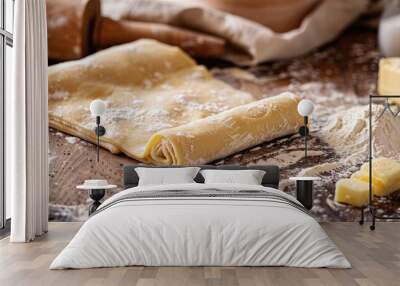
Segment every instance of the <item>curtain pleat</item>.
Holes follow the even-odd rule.
[[[11,197],[11,216],[12,220],[11,235],[10,239],[13,241],[25,241],[26,209],[26,163],[25,156],[26,152],[25,147],[26,146],[25,129],[26,116],[25,109],[25,88],[26,84],[25,71],[25,1],[16,1],[15,4],[13,50],[13,56],[12,93],[10,97],[7,93],[6,100],[7,107],[6,114],[6,187],[10,189]]]
[[[22,0],[15,3],[15,30],[13,55],[14,53],[13,92],[10,98],[5,99],[10,101],[10,112],[6,112],[7,132],[6,152],[10,155],[6,156],[6,163],[10,170],[7,185],[11,190],[12,195],[11,226],[11,233],[10,242],[28,242],[47,231],[48,227],[48,141],[47,82],[47,33],[45,0]]]

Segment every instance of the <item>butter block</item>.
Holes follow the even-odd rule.
[[[379,95],[400,95],[400,58],[396,57],[397,58],[385,58],[381,59],[379,63],[378,86],[378,91]],[[400,103],[400,99],[395,99],[390,102]]]
[[[368,204],[369,196],[369,183],[355,179],[340,179],[336,184],[335,197],[335,201],[340,203],[344,203],[352,205],[358,207]]]
[[[351,179],[353,179],[365,182],[365,183],[369,184],[369,175],[367,170],[367,172],[363,172],[360,170],[351,175]],[[374,193],[378,193],[379,194],[383,193],[383,191],[384,185],[375,179],[373,175],[372,188]]]
[[[369,164],[366,163],[361,166],[360,170],[353,174],[350,179],[341,179],[336,184],[335,197],[335,201],[342,203],[346,203],[358,207],[362,206],[368,203],[369,193]],[[400,162],[382,157],[372,160],[372,187],[373,195],[378,196],[386,196],[400,189]]]
[[[382,157],[372,160],[372,174],[373,194],[377,196],[386,196],[400,189],[400,162],[390,159]],[[369,183],[369,165],[370,164],[366,163],[361,166],[360,170],[352,175],[352,178],[364,181]]]

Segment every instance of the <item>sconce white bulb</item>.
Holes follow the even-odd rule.
[[[298,113],[303,117],[311,115],[314,109],[314,105],[312,101],[307,99],[304,99],[300,101],[298,105]]]
[[[97,100],[93,100],[90,105],[90,111],[93,116],[100,116],[104,113],[106,109],[106,105],[104,101],[99,99],[95,99]]]

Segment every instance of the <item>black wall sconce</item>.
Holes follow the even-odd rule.
[[[97,137],[97,162],[99,162],[99,140],[100,136],[104,136],[106,132],[106,131],[105,127],[100,125],[101,121],[101,115],[105,112],[106,108],[106,106],[105,102],[99,99],[95,99],[97,100],[92,101],[90,105],[90,109],[92,116],[96,116],[96,126],[94,130]]]
[[[314,105],[312,101],[307,99],[304,99],[299,102],[298,107],[298,113],[302,116],[304,117],[304,125],[299,128],[299,132],[303,137],[304,135],[305,151],[305,160],[307,163],[307,138],[309,134],[308,121],[309,116],[311,115],[314,109]]]

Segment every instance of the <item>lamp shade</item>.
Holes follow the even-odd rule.
[[[104,112],[106,108],[106,106],[105,102],[99,99],[95,99],[97,100],[93,100],[90,105],[90,111],[93,116],[101,116]]]
[[[298,113],[303,117],[311,115],[314,109],[314,105],[312,101],[307,99],[303,99],[305,100],[301,100],[298,105]]]

